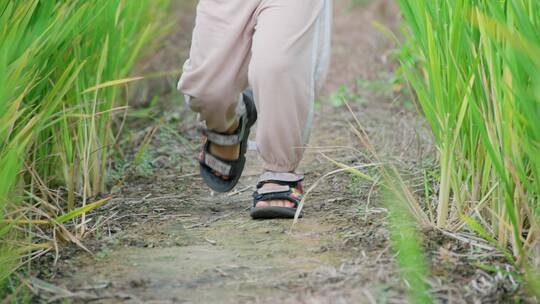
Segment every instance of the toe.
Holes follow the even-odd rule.
[[[294,207],[294,204],[286,200],[280,200],[272,203],[274,206],[290,208]]]
[[[284,207],[290,208],[294,208],[294,204],[289,201],[284,201]]]
[[[281,201],[271,201],[270,204],[272,206],[279,207],[283,207],[283,205]]]
[[[256,204],[256,206],[257,208],[262,207],[270,207],[268,206],[274,207],[278,207],[295,208],[295,204],[289,201],[285,200],[277,200],[273,201],[261,201]]]
[[[230,177],[229,176],[225,176],[215,171],[212,171],[213,175],[222,179],[226,181],[230,179]]]
[[[256,206],[257,207],[266,207],[270,205],[268,203],[264,201],[261,201],[257,203]]]

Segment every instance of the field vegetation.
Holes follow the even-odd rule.
[[[58,242],[64,240],[78,243],[78,238],[85,234],[85,212],[105,202],[108,198],[98,199],[105,191],[110,154],[115,147],[127,107],[125,86],[118,86],[133,80],[129,76],[137,59],[152,47],[148,44],[163,32],[162,16],[169,1],[163,0],[40,1],[36,0],[1,0],[0,5],[0,140],[0,252],[0,299],[14,286],[11,274],[22,265],[29,265],[29,261],[51,250],[58,250]]]
[[[426,187],[428,195],[421,220],[428,216],[431,225],[453,232],[465,230],[473,231],[496,247],[516,269],[534,293],[540,294],[537,268],[539,247],[540,143],[540,42],[540,2],[532,0],[457,0],[423,1],[399,0],[401,10],[407,25],[406,40],[401,53],[402,69],[414,92],[420,112],[431,126],[438,152],[438,172],[436,185]],[[409,204],[414,212],[414,204]]]

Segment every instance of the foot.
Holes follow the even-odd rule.
[[[222,146],[211,142],[209,146],[210,153],[215,156],[219,157],[226,160],[235,160],[239,158],[240,152],[240,144],[232,146]],[[236,122],[230,129],[225,132],[227,134],[233,134],[237,130],[239,126],[239,122]],[[215,172],[213,173],[217,176],[221,176],[219,173]],[[223,179],[227,179],[229,178],[224,176]]]
[[[272,200],[270,201],[261,201],[256,204],[256,207],[269,207],[271,206],[276,207],[280,207],[295,208],[295,204],[287,200]],[[281,186],[277,184],[267,183],[267,184],[263,185],[262,190],[269,190],[276,189],[276,187],[280,187]]]

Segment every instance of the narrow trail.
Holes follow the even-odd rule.
[[[88,243],[95,254],[94,258],[80,251],[62,256],[55,270],[54,283],[74,293],[69,296],[74,302],[115,303],[119,301],[133,303],[343,303],[405,302],[402,283],[396,273],[385,224],[386,212],[380,205],[372,185],[345,175],[327,177],[310,195],[305,206],[305,217],[291,231],[291,221],[252,221],[248,215],[253,187],[260,172],[256,153],[250,152],[247,171],[235,191],[224,195],[214,195],[202,183],[190,155],[195,155],[196,136],[189,126],[181,126],[182,139],[166,128],[160,128],[149,149],[157,155],[152,164],[158,168],[148,177],[130,178],[118,189],[113,202],[93,215],[104,220]],[[353,118],[345,106],[329,106],[330,99],[341,99],[335,94],[344,83],[352,92],[342,92],[343,97],[357,99],[352,105],[371,135],[393,142],[393,149],[403,150],[411,144],[407,126],[399,124],[409,117],[390,103],[388,91],[359,93],[358,79],[373,81],[390,72],[388,40],[373,27],[374,22],[392,27],[397,20],[395,7],[385,0],[352,7],[348,1],[336,1],[335,11],[333,67],[318,110],[312,140],[300,169],[306,176],[308,186],[335,168],[319,152],[346,163],[361,163],[361,158],[351,150],[359,145],[347,125]],[[192,16],[181,16],[188,27]],[[172,38],[186,40],[186,34],[177,34]],[[182,41],[182,55],[186,53],[186,43]]]

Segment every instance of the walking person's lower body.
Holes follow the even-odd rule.
[[[314,100],[324,78],[328,66],[330,54],[331,0],[200,0],[197,9],[197,16],[189,59],[185,64],[178,88],[186,97],[191,109],[199,113],[201,120],[206,123],[205,133],[207,140],[199,158],[203,177],[210,187],[221,192],[230,190],[236,183],[243,169],[247,147],[247,136],[252,125],[257,120],[257,146],[263,161],[264,171],[255,191],[252,216],[256,218],[292,217],[302,196],[301,177],[294,173],[301,159],[309,137],[313,116]]]

